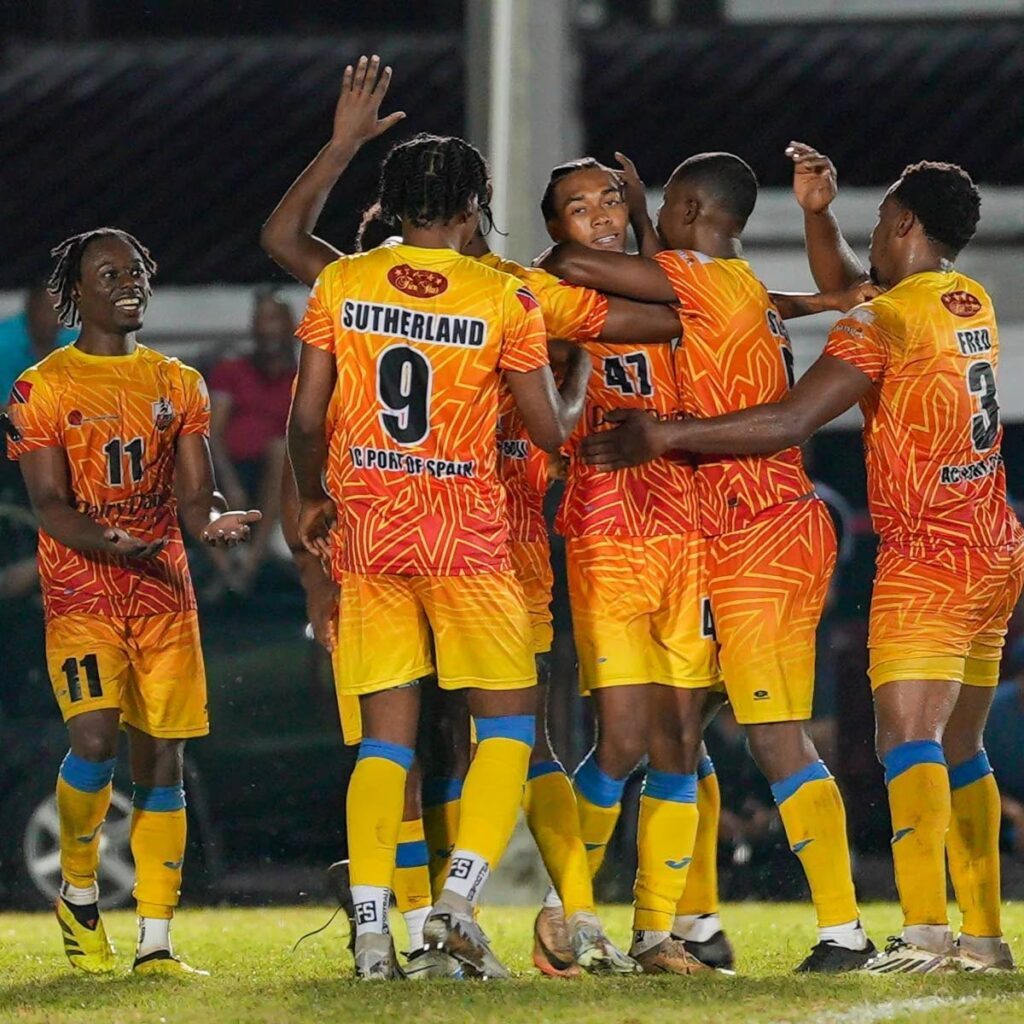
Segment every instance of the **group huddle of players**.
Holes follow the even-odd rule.
[[[788,147],[817,295],[769,293],[744,258],[740,238],[757,196],[757,179],[739,156],[713,152],[687,158],[669,177],[655,229],[635,167],[621,155],[619,172],[588,158],[554,168],[540,207],[554,246],[528,269],[488,251],[490,179],[481,153],[461,139],[420,134],[389,151],[357,254],[343,254],[312,233],[329,193],[361,146],[403,118],[378,115],[392,72],[366,56],[345,71],[331,139],[290,188],[262,230],[263,248],[312,293],[298,331],[303,347],[289,424],[283,515],[317,638],[332,651],[344,740],[360,745],[347,796],[348,864],[334,866],[348,892],[357,978],[508,977],[479,922],[478,901],[523,808],[552,883],[535,923],[533,962],[549,976],[731,970],[734,954],[719,920],[715,860],[720,802],[702,729],[727,698],[775,797],[789,844],[808,878],[819,938],[798,971],[883,973],[1013,969],[1000,927],[999,794],[981,742],[1009,617],[1024,584],[1024,533],[1006,500],[996,383],[998,336],[987,292],[952,266],[978,225],[980,195],[962,168],[929,161],[909,166],[882,199],[866,272],[830,213],[837,179],[829,159],[797,142]],[[122,231],[104,228],[65,241],[50,283],[64,322],[83,324],[79,340],[24,373],[13,389],[11,457],[19,459],[39,522],[49,672],[71,739],[58,781],[63,883],[56,910],[70,962],[92,972],[116,969],[97,906],[98,838],[109,803],[119,724],[129,731],[134,788],[131,836],[141,928],[134,970],[199,974],[173,953],[169,934],[186,843],[181,744],[208,731],[195,604],[178,521],[206,544],[244,542],[260,513],[228,511],[215,489],[206,440],[209,401],[198,373],[137,343],[155,265],[143,245]],[[870,674],[893,826],[892,850],[905,927],[880,952],[865,934],[856,903],[841,794],[803,726],[812,714],[815,636],[835,560],[835,529],[804,470],[799,447],[815,430],[858,403],[864,413],[871,514],[881,541],[871,609]],[[542,501],[553,466],[567,478],[556,527],[564,537],[581,689],[593,700],[597,742],[570,779],[550,744],[545,720],[552,575]],[[595,911],[592,882],[617,821],[626,779],[645,760],[629,953],[609,940]],[[817,362],[796,382],[784,319],[827,310],[842,311]],[[409,952],[401,963],[387,924],[392,897],[409,927]],[[955,939],[946,912],[946,857],[963,919]]]

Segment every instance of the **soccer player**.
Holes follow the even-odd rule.
[[[208,444],[209,399],[198,372],[137,342],[157,267],[146,248],[124,230],[104,227],[69,238],[52,251],[57,260],[49,284],[62,323],[82,326],[77,342],[52,354],[18,377],[11,394],[14,425],[22,436],[8,445],[11,458],[18,459],[39,524],[39,561],[45,608],[47,660],[53,690],[69,731],[70,749],[61,766],[57,783],[62,881],[56,912],[69,962],[90,974],[114,971],[114,955],[98,911],[97,869],[102,827],[110,802],[120,726],[128,732],[134,788],[131,845],[136,871],[139,936],[133,970],[137,973],[201,974],[173,955],[169,927],[178,900],[186,841],[182,756],[185,739],[207,734],[206,685],[193,590],[179,522],[201,542],[225,547],[246,540],[260,512],[228,512],[215,486]]]
[[[863,966],[875,951],[860,925],[852,879],[843,804],[835,781],[819,757],[802,723],[811,716],[816,631],[835,557],[835,534],[828,512],[815,496],[796,446],[753,458],[704,457],[696,465],[697,512],[706,544],[708,591],[726,690],[738,722],[746,726],[750,750],[772,787],[791,848],[802,862],[817,913],[819,941],[797,970],[819,972],[845,971]],[[650,256],[601,251],[571,241],[556,247],[547,261],[555,272],[574,282],[648,301],[677,302],[683,330],[678,376],[684,412],[691,417],[707,417],[786,396],[793,358],[779,310],[743,256],[740,236],[756,201],[757,183],[750,166],[731,154],[709,153],[689,158],[674,171],[667,185],[655,235],[644,210],[637,234],[650,248],[669,247]],[[585,440],[592,450],[599,450],[613,432],[600,432]],[[615,414],[646,423],[655,421],[644,410]],[[786,299],[787,308],[814,305],[812,300]],[[666,432],[685,421],[662,420]]]

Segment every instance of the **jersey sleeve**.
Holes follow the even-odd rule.
[[[539,268],[530,268],[524,272],[523,279],[540,304],[547,332],[550,337],[568,340],[580,338],[592,339],[599,337],[607,318],[608,306],[606,297],[594,289],[573,285],[558,278]]]
[[[56,397],[51,387],[39,372],[33,369],[24,372],[13,384],[9,398],[9,416],[21,435],[21,441],[8,440],[8,457],[16,462],[22,455],[39,449],[63,446]]]
[[[832,327],[823,354],[841,359],[860,370],[874,383],[882,377],[889,363],[890,351],[884,332],[880,328],[875,311],[869,302],[852,310]]]
[[[547,349],[547,331],[544,318],[538,301],[528,287],[512,284],[505,292],[504,301],[503,334],[498,365],[501,370],[520,372],[529,372],[549,365]]]
[[[701,309],[706,303],[705,295],[710,294],[707,285],[708,270],[714,263],[713,259],[700,252],[689,250],[665,250],[654,255],[653,259],[661,266],[673,288],[677,299],[683,309],[694,311]]]
[[[209,438],[210,428],[210,397],[205,381],[198,371],[186,366],[182,371],[185,399],[185,406],[182,419],[181,435],[198,434]]]
[[[332,282],[337,264],[332,264],[322,271],[311,291],[303,317],[295,331],[297,337],[303,342],[319,349],[333,353],[335,348],[334,319],[332,312]]]

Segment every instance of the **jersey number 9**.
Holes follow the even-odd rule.
[[[382,426],[395,441],[402,445],[415,445],[420,443],[430,434],[429,413],[432,371],[431,364],[421,352],[408,346],[398,345],[387,348],[380,354],[377,364],[377,395],[383,410],[380,414]]]

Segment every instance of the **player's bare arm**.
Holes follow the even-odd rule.
[[[211,546],[231,547],[249,540],[252,526],[260,521],[262,514],[257,510],[225,510],[225,501],[215,488],[212,460],[207,439],[202,434],[187,434],[178,439],[175,468],[175,486],[180,518],[187,531],[196,539]]]
[[[823,292],[839,292],[868,279],[868,273],[845,239],[831,207],[838,190],[836,168],[830,159],[805,143],[791,141],[784,152],[794,163],[793,189],[796,199],[804,213],[805,242],[812,274],[817,285]]]
[[[49,447],[23,453],[19,460],[31,503],[42,529],[57,541],[78,551],[145,559],[154,558],[165,547],[165,539],[148,540],[134,536],[119,528],[107,527],[75,509],[74,497],[70,489],[67,460],[63,448]]]
[[[299,501],[298,530],[300,540],[309,552],[317,557],[326,558],[330,555],[329,533],[336,515],[333,502],[323,490],[322,475],[327,459],[327,444],[325,434],[326,417],[337,374],[334,358],[331,353],[304,344],[300,356],[298,379],[288,423],[288,450]]]
[[[865,279],[839,291],[831,292],[807,293],[769,292],[770,296],[783,319],[792,319],[824,312],[845,312],[860,304],[871,300],[881,293],[882,289]]]
[[[380,68],[380,57],[363,55],[355,66],[349,65],[345,69],[335,114],[331,139],[297,178],[263,226],[260,238],[262,247],[284,270],[310,287],[324,267],[342,254],[327,242],[312,234],[329,195],[355,155],[366,142],[382,134],[406,116],[400,110],[380,119],[379,110],[390,84],[392,72],[390,67]]]
[[[664,248],[649,214],[646,198],[646,188],[633,161],[620,152],[616,152],[615,156],[622,169],[619,175],[628,209],[630,222],[641,256],[651,257]]]
[[[526,372],[506,371],[505,379],[522,417],[531,441],[546,452],[555,453],[569,438],[583,411],[587,385],[592,369],[591,359],[583,353],[584,358],[567,360],[564,381],[559,389],[556,384],[549,366]]]
[[[870,379],[861,371],[835,356],[822,355],[782,401],[758,406],[719,417],[659,422],[640,410],[619,410],[609,413],[608,421],[621,423],[617,429],[587,436],[582,444],[586,463],[611,471],[641,464],[671,451],[683,451],[711,455],[768,455],[802,444],[817,430],[856,404],[872,386]]]
[[[539,265],[552,274],[570,282],[614,295],[650,303],[668,303],[676,300],[676,295],[668,278],[659,264],[646,256],[593,249],[573,240],[556,244],[543,256]]]

